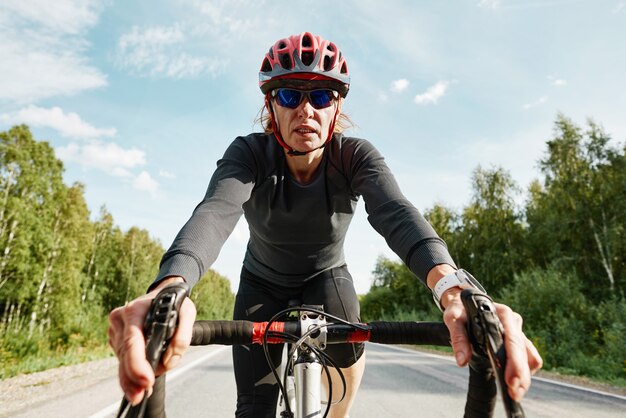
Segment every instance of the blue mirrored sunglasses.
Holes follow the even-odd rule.
[[[326,108],[332,105],[333,101],[339,97],[339,93],[333,90],[328,89],[306,90],[302,90],[283,88],[272,90],[272,95],[280,106],[292,109],[297,108],[305,97],[306,97],[313,108],[318,109]]]

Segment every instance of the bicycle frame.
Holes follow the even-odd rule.
[[[285,393],[279,393],[276,411],[276,418],[288,418],[290,415],[289,411],[294,411],[296,407],[295,404],[295,379],[291,362],[295,363],[296,358],[293,354],[290,358],[291,344],[285,343],[283,347],[281,363],[278,372],[279,376],[284,376],[283,383]]]
[[[293,308],[299,310],[299,318],[300,340],[294,343],[286,344],[283,353],[283,360],[280,367],[281,371],[277,376],[282,376],[282,381],[279,385],[280,391],[277,412],[277,418],[287,418],[294,417],[295,411],[295,418],[314,417],[322,416],[321,378],[324,367],[321,360],[317,354],[317,350],[324,350],[327,343],[326,317],[322,313],[322,306]],[[326,416],[330,407],[328,401],[324,416]],[[330,384],[330,374],[326,374]]]

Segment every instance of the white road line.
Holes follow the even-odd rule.
[[[626,400],[626,396],[611,393],[576,385],[541,377],[533,376],[532,379],[541,382],[569,388],[591,393],[607,397],[615,398],[621,400]],[[392,347],[398,350],[415,353],[426,356],[455,362],[454,357],[423,352],[418,350],[413,350],[409,348],[395,346],[385,345],[387,347]]]
[[[575,385],[561,382],[545,378],[533,376],[531,380],[536,380],[542,382],[564,387],[575,389],[596,394],[603,396],[616,398],[622,400],[626,400],[626,396],[616,394],[593,389]]]
[[[221,346],[215,350],[196,360],[192,362],[174,370],[166,375],[166,381],[170,382],[189,370],[215,356],[230,347],[225,346]],[[116,414],[119,408],[120,402],[116,402],[93,414],[87,418],[106,418]]]

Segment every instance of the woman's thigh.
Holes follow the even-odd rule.
[[[233,361],[238,395],[236,417],[274,417],[278,393],[278,387],[274,376],[265,356],[263,347],[258,344],[249,344],[251,345],[233,347]],[[279,289],[273,289],[271,285],[246,277],[246,273],[242,273],[242,278],[236,298],[233,319],[238,320],[247,320],[255,322],[266,322],[278,312],[286,308],[291,295]],[[283,344],[270,344],[268,348],[270,357],[276,367],[280,364]]]
[[[352,277],[345,266],[326,271],[308,282],[302,294],[302,300],[304,304],[313,305],[322,305],[325,312],[352,322],[360,322],[360,308]],[[350,367],[360,358],[364,351],[364,344],[333,344],[327,346],[326,351],[339,367],[344,368]]]

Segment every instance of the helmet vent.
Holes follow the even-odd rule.
[[[269,55],[270,59],[272,59],[273,61],[274,57],[273,48],[272,46],[269,50]]]
[[[283,41],[281,41],[278,46],[279,49],[283,49],[288,45]]]
[[[281,54],[280,53],[279,58],[281,65],[283,68],[288,70],[292,68],[293,67],[291,59],[289,55],[287,54]]]
[[[332,61],[331,57],[325,55],[323,64],[324,70],[325,71],[330,71],[332,68]]]
[[[347,74],[348,72],[347,66],[345,62],[344,62],[341,68],[340,73],[343,74]]]
[[[302,55],[302,63],[306,66],[310,66],[313,61],[314,57],[314,54],[311,52],[303,52]]]
[[[304,36],[302,40],[302,46],[305,47],[311,47],[312,45],[312,41],[309,35],[308,34]]]
[[[327,48],[329,51],[333,51],[333,52],[335,51],[335,47],[333,43],[329,43],[327,46]]]
[[[273,69],[272,68],[270,61],[266,57],[264,60],[260,71],[263,72],[269,72]]]

